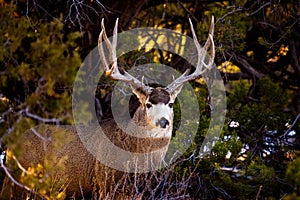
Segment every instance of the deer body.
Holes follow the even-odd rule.
[[[136,111],[130,123],[126,124],[121,128],[112,120],[103,121],[99,124],[107,137],[113,144],[126,151],[137,153],[143,153],[152,156],[151,161],[155,162],[157,166],[164,162],[164,156],[168,149],[172,134],[173,122],[173,104],[184,83],[199,77],[206,69],[210,69],[213,63],[214,55],[214,45],[212,37],[213,31],[213,20],[210,30],[209,38],[202,49],[197,40],[191,21],[190,22],[195,44],[198,51],[198,64],[196,70],[190,75],[188,70],[165,88],[153,88],[138,80],[125,71],[120,72],[117,63],[116,53],[117,33],[117,23],[116,21],[112,44],[107,38],[103,21],[102,22],[102,30],[99,36],[99,41],[98,46],[100,58],[106,70],[106,75],[112,79],[122,81],[127,83],[131,86],[133,93],[139,98],[140,106]],[[64,167],[54,170],[50,170],[47,175],[53,177],[53,181],[65,186],[67,195],[72,196],[86,197],[86,194],[99,193],[103,197],[112,192],[119,181],[123,178],[126,173],[107,167],[97,160],[94,155],[87,150],[77,133],[75,127],[71,126],[39,126],[24,133],[21,144],[23,153],[18,159],[24,168],[39,164],[45,164],[45,160],[50,159],[54,166],[58,166],[63,163]],[[112,63],[110,66],[105,58],[102,43],[102,38],[110,51]],[[102,147],[102,139],[93,135],[98,151],[110,154],[106,149]],[[208,64],[203,63],[209,46],[211,49],[211,55]],[[89,127],[90,131],[94,127]]]
[[[20,162],[25,169],[47,162],[54,156],[57,163],[53,163],[54,167],[53,171],[47,173],[55,178],[53,183],[62,186],[67,185],[66,196],[84,197],[88,197],[92,196],[93,191],[99,192],[104,198],[104,194],[111,193],[117,183],[122,181],[124,173],[107,167],[95,159],[94,155],[89,152],[84,145],[78,135],[74,126],[43,126],[43,125],[31,129],[25,132],[21,141],[27,141],[21,144],[22,151],[22,155],[18,156]],[[141,131],[146,130],[138,135],[146,134],[150,137],[135,137],[119,128],[117,124],[112,120],[106,120],[100,123],[100,125],[105,134],[113,144],[127,151],[139,153],[151,153],[151,151],[160,151],[158,158],[150,158],[155,162],[161,162],[167,150],[171,137],[171,133],[167,130],[163,132],[154,127],[150,127],[146,126],[147,121],[145,118],[145,109],[139,107],[133,117],[132,122],[127,124],[126,130],[136,133],[136,130],[131,130],[130,126],[134,123],[142,127]],[[57,171],[56,168],[62,160],[65,166]],[[100,144],[98,151],[106,151],[106,149],[102,149]],[[60,141],[62,138],[58,135],[63,135],[64,141]],[[98,138],[100,141],[101,144],[101,138]],[[170,131],[173,129],[169,128]]]

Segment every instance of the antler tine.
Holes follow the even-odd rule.
[[[207,68],[210,69],[213,64],[215,56],[215,48],[213,39],[214,29],[214,16],[212,16],[212,19],[210,28],[209,32],[208,39],[205,44],[203,48],[206,52],[210,45],[211,47],[211,52],[209,62],[210,63],[206,64],[203,61],[203,65]],[[205,56],[204,57],[205,59]]]
[[[137,79],[124,70],[120,71],[117,65],[116,46],[117,48],[117,36],[118,18],[116,21],[113,33],[113,37],[112,44],[109,40],[106,33],[104,23],[104,19],[102,19],[101,24],[102,31],[100,32],[98,40],[98,49],[100,58],[102,62],[105,66],[105,70],[106,76],[110,77],[111,79],[118,80],[130,83],[131,87],[135,89],[137,88],[141,88],[144,92],[149,93],[150,93],[151,89],[151,87],[145,85]],[[109,50],[109,55],[112,60],[112,64],[110,68],[105,56],[102,44],[102,37]]]
[[[98,50],[100,58],[100,59],[102,62],[105,68],[105,71],[108,71],[109,69],[107,61],[105,57],[103,48],[102,44],[102,40],[103,34],[104,31],[102,30],[99,35],[98,40]]]
[[[105,42],[108,47],[110,54],[111,58],[112,56],[113,62],[117,62],[116,52],[117,38],[117,33],[118,21],[118,17],[117,20],[116,20],[114,29],[113,34],[113,39],[112,44],[109,40],[106,33],[104,23],[104,19],[102,19],[101,24],[102,29],[103,33],[103,37]]]
[[[108,76],[109,76],[116,71],[119,71],[117,65],[116,50],[117,36],[117,32],[118,18],[116,21],[113,38],[113,43],[112,45],[108,38],[106,33],[104,23],[104,19],[102,19],[101,24],[102,31],[100,33],[98,40],[98,49],[100,57],[100,58],[105,66],[106,74]],[[110,70],[109,65],[105,57],[105,56],[102,44],[102,37],[107,46],[109,51],[109,55],[113,62],[112,65],[111,69]]]
[[[173,92],[177,89],[181,87],[185,82],[196,79],[197,78],[204,73],[207,69],[211,69],[212,65],[213,66],[215,54],[215,48],[213,39],[214,25],[214,17],[212,17],[208,38],[205,44],[202,49],[197,39],[196,35],[191,19],[189,19],[189,22],[191,27],[191,31],[193,36],[193,40],[197,50],[198,54],[197,66],[195,70],[191,75],[188,70],[183,73],[183,74],[165,88],[171,93]],[[211,48],[211,54],[210,54],[208,63],[207,65],[204,61],[206,57],[206,54],[210,46]]]

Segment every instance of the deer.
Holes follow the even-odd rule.
[[[150,153],[157,150],[160,154],[154,154],[155,159],[158,163],[162,163],[172,136],[174,112],[173,107],[176,98],[185,83],[196,79],[202,76],[206,70],[211,69],[214,63],[215,49],[213,38],[214,28],[214,20],[213,16],[207,40],[202,48],[198,41],[193,26],[192,21],[189,19],[194,43],[196,47],[198,56],[197,65],[194,71],[187,70],[165,87],[152,87],[139,80],[122,68],[118,66],[116,52],[118,28],[118,18],[116,21],[113,32],[112,43],[108,38],[105,28],[103,18],[101,24],[101,30],[98,41],[98,49],[101,62],[104,66],[106,76],[115,81],[121,81],[129,84],[134,94],[138,98],[140,105],[135,112],[130,123],[135,125],[132,127],[143,127],[140,129],[132,129],[133,133],[129,134],[125,131],[119,128],[117,124],[112,120],[106,120],[99,123],[108,138],[116,145],[127,151],[133,152]],[[48,174],[56,179],[59,177],[66,177],[64,184],[66,196],[80,197],[95,196],[95,191],[102,199],[111,193],[118,180],[129,173],[119,171],[106,166],[99,161],[86,149],[73,126],[61,127],[40,126],[32,128],[24,133],[21,140],[22,152],[21,156],[17,158],[23,169],[44,162],[48,154],[54,154],[63,160],[64,166],[63,168]],[[111,62],[113,63],[109,64],[105,56],[103,48],[103,43],[108,47]],[[56,141],[63,135],[65,142],[64,144],[56,145]],[[136,131],[143,131],[144,137],[134,137]],[[210,48],[210,52],[207,63],[207,55]],[[17,193],[14,197],[18,198]]]

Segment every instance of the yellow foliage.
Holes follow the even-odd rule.
[[[195,82],[197,82],[203,85],[206,84],[205,80],[202,78],[198,78],[200,79],[196,79]]]
[[[65,191],[66,183],[63,177],[59,177],[58,179],[53,180],[49,174],[56,167],[52,166],[52,169],[46,169],[50,167],[51,166],[45,166],[45,167],[41,164],[37,164],[36,166],[32,166],[27,168],[26,172],[24,171],[21,176],[20,178],[20,182],[25,185],[29,186],[30,188],[34,189],[38,188],[39,189],[35,191],[38,193],[46,199],[50,200],[55,199],[64,199],[66,195],[65,196]],[[60,166],[63,163],[59,163]]]
[[[267,62],[276,62],[280,59],[279,58],[278,56],[275,56],[267,60]]]
[[[20,175],[19,182],[27,186],[32,189],[37,193],[44,198],[48,200],[57,199],[64,199],[66,195],[65,193],[68,182],[67,177],[65,177],[65,162],[68,156],[58,156],[56,151],[51,151],[50,149],[54,149],[58,150],[64,147],[64,144],[68,143],[74,139],[72,135],[65,131],[64,128],[55,127],[51,130],[53,131],[52,138],[53,143],[49,146],[49,151],[46,151],[43,160],[40,160],[40,163],[34,164],[30,164],[26,169],[22,169]],[[43,135],[44,138],[48,135]],[[36,129],[39,130],[40,126]]]
[[[254,55],[254,51],[249,51],[246,53],[248,57],[252,57]]]
[[[286,56],[289,49],[288,46],[284,46],[283,43],[278,51],[278,55],[281,56]]]
[[[267,62],[277,62],[280,58],[282,56],[286,56],[288,51],[289,51],[289,50],[288,46],[286,46],[283,44],[282,44],[277,52],[277,55],[273,56],[273,57],[268,59]],[[272,53],[271,51],[270,53]],[[269,55],[269,52],[268,53]]]
[[[1,96],[3,97],[0,97],[0,101],[7,102],[9,102],[9,99],[5,97]]]
[[[64,192],[60,192],[59,194],[58,192],[57,199],[64,199],[65,197],[65,193]]]
[[[221,72],[228,73],[235,73],[240,72],[240,68],[239,70],[238,66],[234,65],[233,63],[229,61],[227,61],[223,62],[220,66],[219,64],[218,68]]]
[[[194,89],[195,93],[196,93],[200,91],[200,89],[201,88],[197,87]]]

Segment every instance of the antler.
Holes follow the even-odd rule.
[[[168,92],[172,93],[182,86],[185,82],[196,79],[197,78],[204,73],[207,69],[209,70],[213,66],[215,54],[215,48],[213,39],[214,27],[214,17],[212,17],[212,19],[209,33],[208,38],[203,48],[201,48],[196,36],[191,19],[189,19],[190,24],[193,37],[194,43],[197,49],[198,55],[197,67],[196,67],[195,71],[191,74],[189,74],[189,69],[187,70],[179,77],[167,86],[166,88]],[[208,63],[207,65],[204,61],[206,57],[207,51],[210,46],[211,46],[211,54],[210,54]]]
[[[113,33],[113,37],[112,44],[109,40],[106,33],[104,24],[104,20],[103,18],[101,24],[102,30],[99,35],[98,42],[98,49],[100,58],[105,67],[105,72],[106,76],[107,76],[114,80],[118,80],[129,83],[133,89],[137,89],[137,88],[141,89],[148,94],[149,94],[152,88],[148,86],[147,86],[142,82],[137,79],[124,70],[119,70],[117,63],[116,49],[117,43],[117,34],[118,18],[117,18],[114,29]],[[105,44],[106,44],[109,51],[109,55],[112,60],[111,69],[105,57],[105,56],[102,44],[102,37],[104,40]]]

